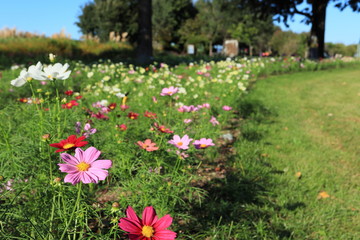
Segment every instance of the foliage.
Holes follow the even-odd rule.
[[[123,61],[133,57],[133,47],[126,43],[117,43],[111,42],[105,43],[101,43],[94,41],[79,41],[61,38],[62,39],[54,39],[42,37],[23,38],[19,37],[7,38],[0,39],[0,69],[7,67],[9,67],[14,64],[23,64],[32,63],[36,59],[43,62],[48,62],[48,54],[52,53],[56,55],[61,59],[68,59],[81,60],[85,62],[90,62],[95,61],[100,58],[108,59],[121,60]]]
[[[326,43],[326,50],[330,56],[340,55],[343,56],[354,56],[357,50],[357,45],[355,44],[346,46],[346,45],[339,43]]]
[[[78,16],[79,20],[79,21],[75,23],[80,29],[81,31],[84,35],[88,35],[97,36],[99,31],[98,20],[96,17],[96,7],[94,2],[90,2],[86,4],[81,8],[81,10],[82,14]]]
[[[153,3],[152,25],[153,27],[153,39],[158,46],[157,49],[171,49],[171,43],[178,43],[180,38],[179,32],[178,31],[187,19],[193,18],[196,13],[196,10],[193,5],[191,0],[154,0]]]
[[[325,24],[326,8],[331,2],[335,4],[335,6],[341,10],[345,9],[346,7],[350,7],[354,11],[360,12],[360,8],[359,1],[355,0],[316,0],[312,1],[296,0],[277,0],[263,1],[259,0],[257,1],[249,1],[254,7],[254,11],[260,12],[264,15],[271,14],[275,14],[277,21],[283,21],[287,25],[288,21],[293,19],[294,16],[298,14],[304,17],[303,22],[312,25],[311,30],[311,36],[316,39],[317,47],[317,52],[315,58],[324,58],[325,42]],[[306,6],[302,5],[306,3]]]
[[[245,43],[250,49],[250,56],[252,56],[252,48],[255,48],[258,52],[260,54],[265,51],[268,50],[269,44],[270,39],[273,34],[274,30],[274,26],[270,17],[266,20],[257,19],[253,16],[249,14],[242,16],[242,20],[236,24],[233,24],[228,30],[232,38],[236,39],[241,43]]]
[[[278,28],[274,33],[271,39],[270,44],[272,50],[275,55],[286,56],[290,56],[295,55],[299,56],[304,57],[307,51],[307,33],[297,34],[291,31],[282,31],[282,30]]]
[[[128,35],[130,41],[134,42],[138,27],[137,24],[137,1],[133,0],[129,1],[125,0],[95,0],[94,2],[90,2],[81,8],[82,13],[79,17],[79,21],[76,23],[81,30],[83,34],[90,34],[93,36],[98,36],[101,41],[108,41],[109,39],[110,32],[114,32],[119,35],[126,32]]]

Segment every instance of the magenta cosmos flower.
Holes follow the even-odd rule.
[[[153,207],[151,206],[145,208],[142,214],[142,219],[138,217],[132,207],[129,206],[126,211],[127,218],[121,218],[119,224],[118,224],[121,229],[128,232],[128,236],[130,240],[172,240],[176,238],[176,233],[172,231],[165,229],[170,226],[172,222],[172,218],[170,215],[166,215],[159,219],[158,218],[155,211]]]
[[[174,94],[178,92],[178,88],[176,87],[171,86],[168,88],[163,88],[161,93],[159,94],[162,96],[168,96],[166,95],[171,96]]]
[[[222,107],[223,110],[228,111],[232,110],[232,107],[226,105]]]
[[[196,149],[204,149],[210,146],[214,146],[215,145],[212,141],[212,139],[201,138],[200,140],[195,140],[193,144],[194,145]]]
[[[181,139],[179,135],[174,135],[172,140],[171,140],[167,142],[173,145],[179,149],[181,149],[185,150],[189,148],[189,146],[190,142],[194,139],[189,138],[189,136],[188,135],[184,135]]]
[[[64,178],[64,182],[68,182],[74,185],[81,181],[86,184],[91,183],[98,183],[99,180],[104,180],[108,175],[108,171],[103,169],[109,169],[112,165],[112,160],[97,160],[101,153],[101,152],[94,147],[90,147],[84,151],[80,148],[75,148],[75,156],[66,153],[62,153],[61,158],[67,163],[62,163],[58,164],[60,171],[68,173]]]

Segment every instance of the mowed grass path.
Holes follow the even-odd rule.
[[[273,173],[276,184],[272,190],[275,196],[271,196],[271,201],[280,207],[271,219],[271,224],[282,223],[289,231],[292,239],[360,239],[360,72],[360,67],[293,74],[277,76],[259,80],[254,86],[247,97],[246,101],[259,103],[265,109],[269,109],[270,113],[263,121],[248,120],[244,127],[247,132],[250,128],[262,135],[257,140],[261,147],[262,156],[271,167],[280,170]]]

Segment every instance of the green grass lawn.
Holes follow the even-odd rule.
[[[360,129],[359,125],[360,119],[360,69],[353,67],[344,69],[337,69],[324,71],[289,74],[259,80],[241,105],[241,109],[246,116],[242,129],[243,139],[242,144],[245,152],[249,154],[256,149],[261,156],[256,161],[263,161],[265,165],[269,167],[270,176],[268,202],[262,209],[270,208],[271,217],[266,219],[269,226],[280,224],[285,231],[285,234],[277,234],[278,238],[309,239],[360,239],[360,171],[359,155]]]

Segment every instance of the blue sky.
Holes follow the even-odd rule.
[[[77,18],[81,13],[80,7],[90,1],[88,0],[2,0],[0,6],[0,29],[7,27],[11,28],[15,27],[19,30],[24,31],[34,32],[48,36],[59,32],[62,28],[75,39],[79,39],[81,35],[78,28],[75,24]],[[358,43],[360,39],[360,13],[353,13],[350,9],[346,9],[342,12],[330,5],[327,10],[327,14],[325,38],[326,42],[350,44]],[[279,24],[283,30],[291,30],[297,32],[310,31],[310,26],[300,23],[302,17],[297,17],[294,22],[290,23],[290,28],[286,28],[283,24]]]

